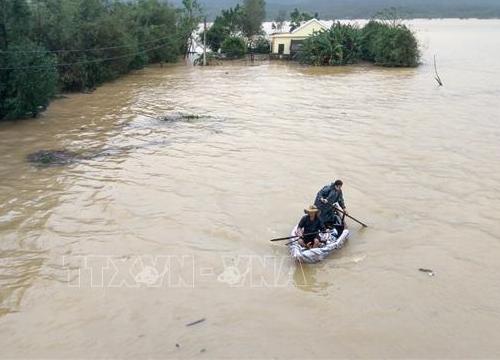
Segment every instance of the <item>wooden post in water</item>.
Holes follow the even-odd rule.
[[[205,16],[204,21],[204,27],[203,44],[203,66],[205,66],[207,65],[206,56],[206,40],[207,24],[207,20]]]
[[[443,86],[443,83],[438,73],[436,61],[436,55],[434,55],[434,64],[435,76],[435,80],[438,82],[439,86]]]

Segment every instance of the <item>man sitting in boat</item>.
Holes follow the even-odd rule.
[[[320,218],[327,228],[333,228],[335,224],[339,222],[339,218],[337,212],[333,210],[336,203],[347,215],[347,212],[343,196],[342,189],[343,184],[342,180],[337,180],[330,184],[323,187],[317,194],[315,201],[315,205],[320,211]]]
[[[320,232],[325,230],[323,222],[319,219],[319,209],[314,205],[312,205],[303,211],[306,213],[301,219],[298,225],[297,230],[297,235],[302,236],[299,240],[299,244],[310,249],[320,247],[321,244],[320,239]]]

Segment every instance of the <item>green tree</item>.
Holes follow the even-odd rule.
[[[57,74],[54,67],[55,63],[54,57],[46,53],[43,47],[35,45],[29,38],[29,32],[32,15],[27,2],[23,0],[1,0],[0,5],[0,119],[11,119],[29,116],[36,116],[41,109],[46,107],[56,88]]]
[[[61,66],[60,71],[64,89],[73,90],[91,89],[128,71],[130,62],[134,57],[128,55],[137,51],[136,44],[133,37],[128,30],[124,19],[115,15],[113,5],[101,0],[76,0],[77,4],[74,23],[77,33],[72,36],[73,43],[69,48],[83,49],[77,52],[63,52],[58,60],[62,63],[74,64],[70,66]],[[87,49],[104,49],[102,50],[91,50]]]
[[[362,59],[365,60],[374,62],[375,60],[377,50],[376,46],[377,44],[376,40],[379,35],[385,27],[381,22],[372,20],[367,24],[363,27],[361,35]]]
[[[231,35],[227,28],[221,25],[216,21],[207,31],[206,37],[206,41],[208,46],[212,51],[217,52],[220,48],[225,39]],[[203,37],[203,33],[201,36]]]
[[[139,53],[134,62],[140,64],[141,60],[154,63],[159,62],[175,62],[181,54],[185,54],[187,46],[188,40],[191,34],[194,21],[190,16],[193,16],[194,8],[184,9],[178,11],[156,0],[141,0],[134,10],[135,14],[135,31],[137,40],[139,44]],[[196,3],[189,3],[188,6],[196,6]]]
[[[378,65],[382,66],[397,67],[413,67],[418,66],[420,59],[420,53],[416,37],[410,29],[399,21],[389,20],[391,21],[371,20],[362,30],[362,59],[374,62]]]
[[[217,52],[226,38],[237,35],[241,32],[242,28],[243,10],[238,4],[234,9],[232,8],[222,11],[221,15],[217,16],[213,24],[207,31],[206,38],[208,46],[214,51]],[[200,37],[204,37],[202,33]]]
[[[262,33],[262,24],[265,19],[266,15],[265,8],[265,0],[244,0],[243,5],[242,31],[245,36],[249,38],[255,35]]]
[[[177,10],[158,0],[140,0],[135,3],[113,2],[105,0],[41,0],[45,5],[47,10],[43,17],[46,25],[42,27],[46,42],[51,49],[81,49],[81,51],[57,53],[59,62],[73,65],[60,67],[60,79],[63,89],[77,91],[93,87],[127,72],[132,69],[138,69],[148,63],[176,61],[186,46],[186,41],[179,29],[187,23],[181,20],[182,10]],[[85,49],[103,49],[88,51]]]
[[[40,111],[46,107],[55,93],[57,84],[57,72],[55,66],[56,62],[55,57],[43,51],[44,49],[25,40],[21,45],[11,44],[8,48],[9,53],[2,55],[0,75],[0,119],[13,119],[26,117],[30,116],[35,117]]]
[[[389,67],[415,67],[419,65],[420,58],[420,54],[418,46],[418,42],[412,31],[404,25],[398,25],[396,26],[386,26],[380,31],[374,39],[374,60],[377,65]]]
[[[221,19],[222,23],[228,30],[233,35],[237,33],[242,31],[244,12],[242,7],[238,3],[234,8],[230,8],[226,10],[221,10]]]
[[[247,50],[247,46],[245,40],[240,37],[235,37],[233,36],[226,38],[222,44],[221,49],[222,53],[226,55],[227,58],[232,59],[236,59],[241,58],[245,55]]]
[[[0,0],[0,45],[3,48],[7,48],[11,42],[18,43],[28,38],[29,38],[30,23],[32,15],[26,0]]]

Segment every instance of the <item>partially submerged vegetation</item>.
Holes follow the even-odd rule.
[[[334,23],[329,30],[316,33],[305,40],[298,56],[302,63],[314,65],[340,65],[353,64],[363,60],[372,62],[377,65],[388,67],[417,67],[420,60],[420,54],[417,40],[413,32],[405,25],[398,22],[390,22],[378,20],[372,20],[363,28],[350,24]]]
[[[303,63],[314,65],[344,65],[356,63],[360,59],[361,51],[361,34],[360,30],[356,25],[344,24],[337,22],[328,30],[317,33],[304,40],[303,45],[299,54],[299,60]]]
[[[90,161],[105,157],[113,156],[142,148],[167,145],[169,140],[163,140],[153,139],[150,141],[145,141],[138,145],[113,145],[109,147],[101,148],[83,148],[70,150],[65,148],[57,149],[45,149],[30,153],[26,157],[27,162],[38,168],[44,168],[70,165],[84,161]],[[158,116],[154,116],[142,115],[155,121],[153,126],[160,126],[162,123],[168,126],[180,123],[195,123],[210,118],[210,115],[185,112],[174,111]],[[217,129],[212,132],[216,133]]]
[[[183,0],[183,8],[178,9],[161,0],[140,0],[132,2],[100,0],[8,0],[0,8],[0,120],[34,116],[47,105],[57,91],[82,91],[94,88],[104,82],[150,63],[177,61],[180,56],[186,54],[189,38],[201,19],[197,0]]]
[[[73,163],[77,158],[77,154],[73,152],[65,150],[41,150],[36,152],[32,153],[27,156],[27,161],[31,163],[41,167],[56,166],[65,165]]]
[[[372,20],[362,29],[362,56],[363,60],[371,61],[378,65],[392,67],[414,67],[418,66],[420,58],[420,54],[418,46],[418,42],[413,32],[407,26],[397,22],[384,22]]]
[[[342,65],[355,64],[362,60],[372,62],[379,66],[394,67],[414,67],[419,65],[420,55],[417,39],[411,30],[399,20],[397,11],[391,8],[378,13],[375,18],[362,28],[355,24],[335,22],[330,29],[315,33],[303,41],[302,45],[295,58],[304,64],[317,65]],[[223,55],[209,55],[207,64],[214,64],[221,59],[236,59],[244,57],[247,53],[258,54],[266,54],[270,52],[270,42],[265,36],[260,23],[255,22],[257,18],[263,19],[264,15],[263,8],[264,4],[263,0],[245,0],[243,6],[238,5],[227,10],[223,10],[206,33],[207,46],[215,53]],[[296,8],[289,15],[290,32],[297,28],[307,21],[320,15],[301,11]],[[272,25],[273,30],[281,32],[287,19],[285,13],[280,13]],[[196,64],[201,64],[201,60],[197,59]],[[252,22],[252,26],[247,25]]]
[[[158,119],[165,122],[180,122],[178,121],[190,122],[201,119],[202,115],[190,113],[176,112],[173,112],[169,113],[159,117]],[[206,117],[208,116],[204,116],[202,117]]]

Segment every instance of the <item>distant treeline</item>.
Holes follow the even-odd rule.
[[[91,89],[104,82],[115,78],[134,69],[138,69],[149,63],[177,61],[180,56],[186,53],[190,36],[201,20],[199,7],[196,0],[183,0],[181,8],[175,8],[161,0],[141,0],[130,2],[103,0],[0,0],[0,120],[34,116],[47,105],[57,91],[79,91]]]
[[[290,12],[296,7],[312,13],[318,12],[322,19],[368,19],[372,17],[381,9],[395,7],[407,18],[469,18],[473,17],[482,18],[500,18],[500,1],[496,0],[267,0],[267,9],[268,20],[274,19],[280,11]],[[202,6],[212,20],[224,8],[234,7],[239,0],[202,0]],[[174,3],[182,1],[174,0]]]

